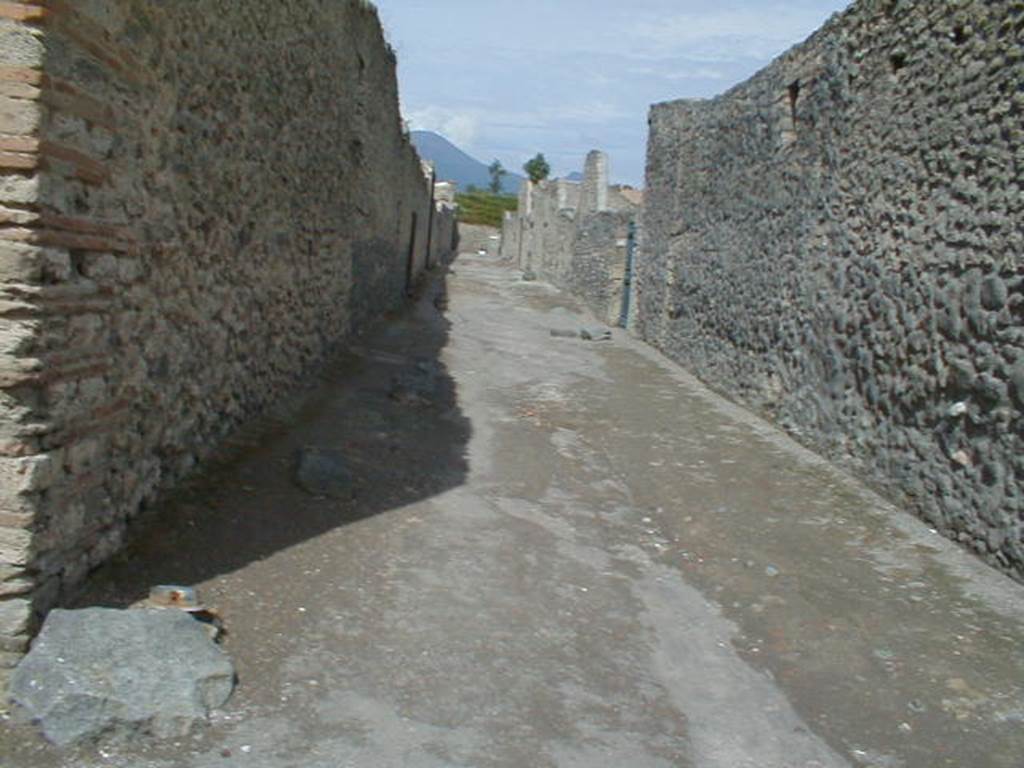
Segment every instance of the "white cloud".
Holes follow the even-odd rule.
[[[654,57],[683,56],[689,59],[708,62],[726,62],[747,59],[767,59],[780,53],[821,24],[821,9],[765,4],[757,8],[710,9],[705,11],[679,13],[665,17],[643,19],[633,24],[628,34],[634,41],[642,43],[647,54]]]
[[[596,99],[591,101],[582,100],[555,106],[549,109],[523,110],[491,109],[476,107],[447,107],[436,105],[410,110],[406,117],[412,130],[427,130],[440,133],[462,148],[474,147],[474,139],[479,135],[487,136],[494,128],[516,128],[526,131],[535,131],[550,126],[568,123],[580,125],[599,125],[632,115],[629,111],[608,102]]]
[[[667,74],[666,79],[670,81],[682,81],[703,80],[710,81],[727,80],[731,79],[730,74],[718,69],[707,67],[698,67],[694,69],[687,69]]]
[[[639,183],[643,176],[648,105],[669,99],[709,97],[742,80],[820,26],[826,15],[847,5],[847,0],[638,0],[625,4],[605,0],[521,0],[511,6],[467,0],[377,0],[399,50],[402,110],[413,129],[437,131],[483,162],[495,157],[514,169],[540,149],[559,173],[579,167],[587,150],[596,147],[610,151],[618,179]],[[474,65],[452,68],[450,41],[457,40],[460,56]],[[438,5],[457,12],[439,14]]]
[[[571,121],[581,124],[600,124],[630,116],[630,112],[621,107],[605,101],[595,100],[591,101],[581,101],[561,105],[551,110],[543,112],[538,115],[547,121]]]
[[[432,131],[441,134],[460,147],[472,146],[479,130],[480,123],[479,116],[471,110],[457,110],[434,105],[410,111],[406,117],[409,122],[411,129]]]
[[[627,74],[642,77],[658,78],[669,81],[707,80],[712,81],[732,79],[732,75],[724,70],[705,66],[681,66],[672,60],[657,67],[651,66],[632,67],[627,70]]]

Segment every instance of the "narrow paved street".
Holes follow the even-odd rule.
[[[463,255],[408,312],[379,329],[332,369],[317,393],[238,443],[236,456],[169,506],[167,521],[98,579],[84,601],[124,604],[160,582],[194,582],[228,617],[227,648],[239,666],[240,688],[212,728],[178,744],[112,746],[62,759],[21,736],[12,740],[13,766],[398,768],[645,768],[1022,767],[1024,758],[1024,588],[999,575],[749,414],[727,403],[621,332],[606,342],[553,337],[549,331],[594,326],[568,297],[487,257]],[[293,486],[288,467],[297,448],[309,444],[345,447],[359,476],[354,502],[318,500]]]

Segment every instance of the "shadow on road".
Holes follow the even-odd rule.
[[[462,484],[468,472],[466,449],[472,429],[458,407],[456,388],[440,357],[448,338],[446,275],[437,274],[424,280],[414,301],[395,315],[389,316],[326,364],[317,381],[267,416],[239,432],[197,478],[136,524],[129,547],[91,577],[70,607],[93,605],[124,606],[146,596],[151,585],[168,583],[201,584],[338,528],[425,499]],[[353,498],[339,500],[315,496],[294,484],[296,455],[305,445],[342,449],[354,477]],[[230,596],[215,595],[219,601],[236,602]]]

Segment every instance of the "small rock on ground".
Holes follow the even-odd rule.
[[[298,452],[295,475],[297,485],[311,494],[333,498],[352,498],[354,477],[348,467],[348,463],[343,452],[339,449],[312,447],[305,447]]]
[[[583,328],[579,334],[580,338],[587,341],[595,341],[611,340],[611,332],[608,330],[595,330]]]

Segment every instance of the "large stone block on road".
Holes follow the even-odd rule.
[[[313,495],[339,499],[352,497],[354,479],[343,452],[337,449],[314,447],[307,447],[300,450],[297,455],[295,471],[295,481],[298,486]]]
[[[144,732],[163,737],[184,735],[214,709],[224,706],[234,687],[235,673],[229,657],[210,640],[205,627],[183,611],[123,610],[95,608],[74,611],[53,610],[29,653],[17,667],[11,679],[10,696],[18,720],[38,722],[46,739],[61,747],[100,736],[123,737]]]

